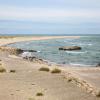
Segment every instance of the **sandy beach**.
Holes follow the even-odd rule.
[[[66,68],[59,67],[55,65],[50,66],[46,64],[42,64],[30,62],[31,61],[24,60],[20,57],[14,56],[16,55],[11,55],[8,53],[4,52],[0,52],[0,60],[1,66],[6,69],[6,72],[2,73],[0,73],[0,100],[100,100],[100,98],[94,95],[100,88],[99,83],[100,85],[100,68],[90,68],[84,67],[86,68],[72,67],[66,66]],[[79,36],[53,36],[55,37],[49,36],[51,37],[22,37],[6,38],[8,39],[2,38],[0,40],[0,46],[12,43],[24,41],[37,40],[49,39],[64,38],[79,38]],[[61,73],[57,73],[55,74],[50,72],[55,68],[57,68],[61,70]],[[51,70],[47,72],[45,71],[40,71],[38,70],[42,67],[45,67],[50,69]]]
[[[9,36],[5,38],[5,37],[2,36],[0,39],[0,46],[3,45],[4,45],[17,42],[27,41],[36,40],[40,40],[53,39],[66,38],[75,38],[76,39],[80,37],[81,36],[30,36],[16,37],[9,37]]]

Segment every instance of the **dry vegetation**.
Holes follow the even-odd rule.
[[[14,36],[0,36],[0,39],[4,39],[15,38]]]
[[[96,94],[97,97],[100,97],[100,92],[99,90]]]
[[[27,100],[36,100],[34,98],[30,98]]]
[[[10,73],[15,73],[17,71],[15,70],[10,70]]]
[[[37,94],[36,92],[36,96],[43,96],[43,93],[42,92],[38,92]]]
[[[40,71],[44,71],[49,72],[50,70],[50,69],[46,67],[42,67],[38,70]]]
[[[0,73],[6,72],[6,69],[4,68],[0,65]]]
[[[61,69],[55,68],[50,72],[53,73],[61,73]]]

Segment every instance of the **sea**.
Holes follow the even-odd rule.
[[[10,44],[7,46],[14,47],[22,49],[37,50],[38,52],[31,53],[34,55],[42,59],[44,59],[52,63],[67,65],[82,66],[96,66],[99,62],[100,64],[100,35],[83,35],[77,34],[79,35],[76,35],[81,37],[77,39],[60,39],[44,40],[40,40],[36,41],[36,40],[31,41],[23,42],[18,43]],[[58,48],[64,46],[79,46],[83,49],[82,50],[72,51],[64,51],[58,50],[60,49]],[[72,34],[71,36],[73,36]]]

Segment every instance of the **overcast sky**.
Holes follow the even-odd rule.
[[[30,33],[35,34],[100,34],[100,0],[0,0],[0,33],[5,34],[9,34],[7,33],[13,34],[11,33],[17,34],[15,33],[22,34],[26,34]]]

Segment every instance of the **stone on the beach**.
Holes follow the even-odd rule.
[[[65,50],[63,51],[67,50],[69,51],[76,50],[81,50],[82,48],[78,46],[62,46],[64,47],[60,47],[59,50]]]
[[[33,52],[24,52],[21,54],[22,58],[32,60],[35,58],[37,58],[31,53]]]
[[[35,57],[32,52],[23,52],[21,55],[22,58],[33,62],[35,63],[39,63],[41,64],[48,63],[43,60],[43,59]]]
[[[99,62],[96,66],[96,67],[100,67],[100,63]]]

